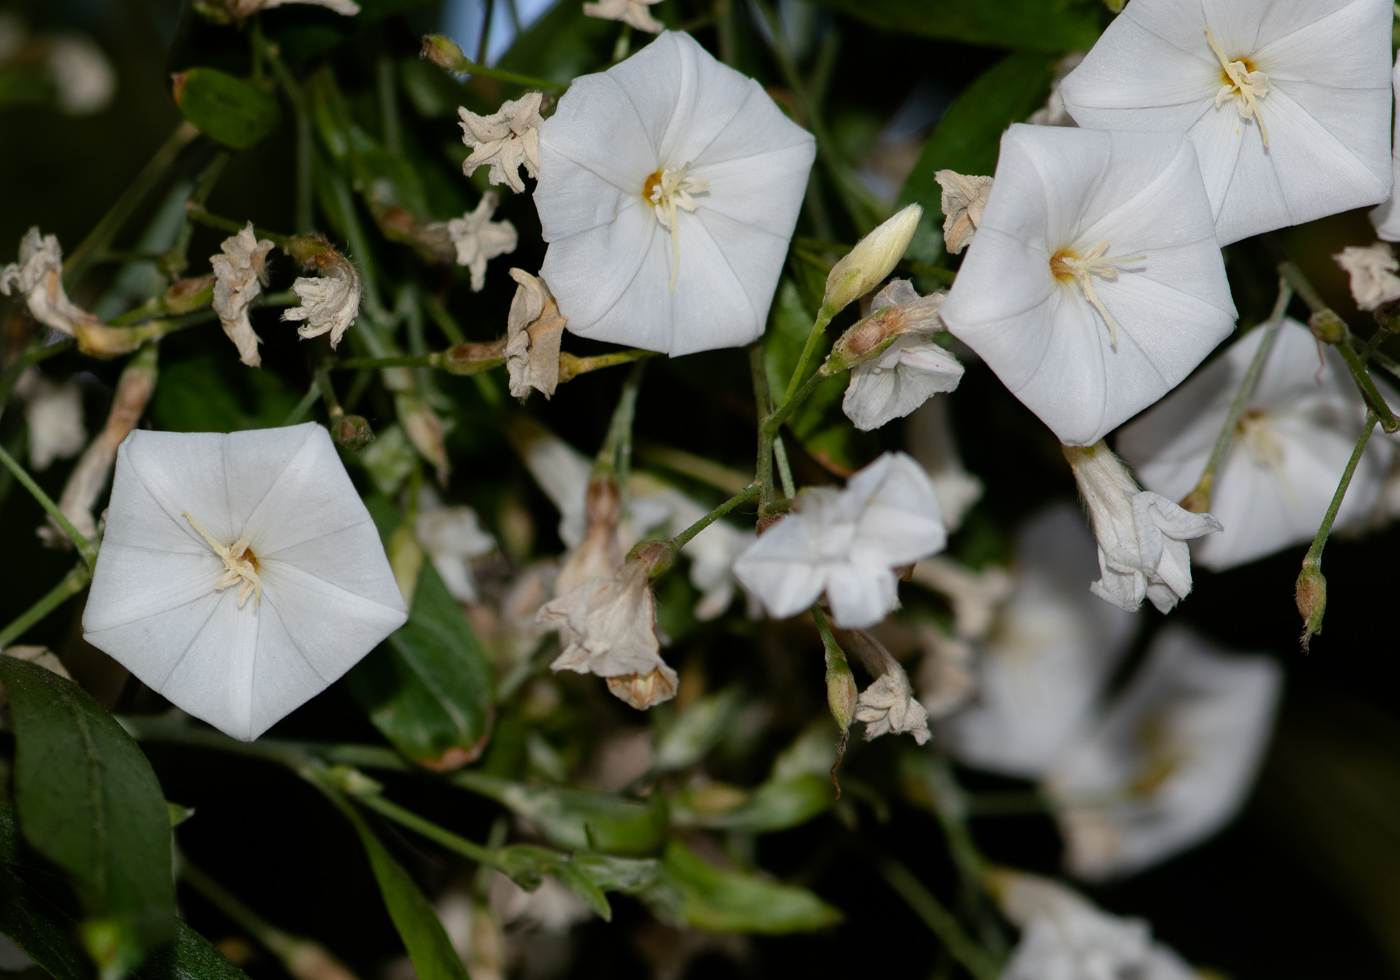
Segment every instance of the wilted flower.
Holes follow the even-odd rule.
[[[257,347],[261,340],[254,331],[249,318],[248,309],[261,293],[261,289],[267,280],[266,256],[275,246],[274,241],[257,239],[251,220],[244,229],[221,243],[221,254],[212,256],[210,260],[216,279],[212,304],[226,335],[235,343],[243,364],[253,367],[261,365]]]
[[[1214,570],[1223,570],[1314,538],[1362,429],[1366,408],[1338,352],[1327,346],[1320,366],[1318,345],[1310,331],[1295,320],[1284,321],[1211,487],[1211,509],[1224,525],[1223,531],[1192,543],[1193,559]],[[1192,491],[1201,477],[1234,398],[1265,334],[1258,328],[1238,340],[1226,352],[1121,433],[1117,444],[1147,487],[1169,499],[1180,499]],[[1363,522],[1378,499],[1395,451],[1392,441],[1375,437],[1368,442],[1337,516],[1336,527],[1348,528]]]
[[[511,268],[510,275],[518,284],[508,315],[506,341],[504,351],[511,395],[518,398],[525,398],[532,389],[539,390],[549,399],[558,385],[560,344],[566,321],[558,312],[558,307],[543,280],[517,268]]]
[[[360,6],[353,0],[204,0],[209,6],[221,5],[226,11],[228,16],[240,22],[260,11],[290,4],[303,4],[320,6],[344,16],[354,16],[360,12]]]
[[[1379,242],[1367,247],[1349,246],[1332,258],[1348,274],[1351,292],[1359,310],[1374,311],[1382,305],[1400,300],[1400,278],[1395,273],[1400,270],[1400,265],[1387,244]]]
[[[117,76],[105,54],[92,39],[81,35],[62,34],[52,40],[46,59],[46,66],[57,88],[59,109],[69,115],[87,115],[104,109],[111,101],[117,85]]]
[[[296,330],[301,338],[309,339],[329,332],[332,349],[337,346],[346,331],[355,321],[358,315],[362,286],[358,272],[344,256],[332,249],[315,254],[314,261],[324,275],[317,278],[300,277],[295,280],[292,287],[301,301],[300,306],[286,310],[281,317],[285,321],[307,321]]]
[[[1008,869],[996,869],[989,874],[990,886],[1008,920],[1022,929],[1021,938],[1000,980],[1196,980],[1199,976],[1172,949],[1152,940],[1150,926],[1142,920],[1117,918],[1101,911],[1078,894],[1049,879]]]
[[[1093,734],[1070,749],[1054,763],[1045,781],[1068,846],[1067,865],[1076,876],[1096,880],[1142,870],[1202,841],[1228,822],[1241,807],[1267,746],[1282,682],[1281,667],[1268,656],[1242,656],[1223,653],[1187,629],[1168,626],[1155,638],[1145,663]]]
[[[638,30],[654,33],[660,33],[665,29],[663,24],[652,16],[648,8],[660,0],[601,0],[601,2],[589,2],[583,4],[583,11],[586,16],[621,21]]]
[[[534,195],[548,251],[541,272],[575,334],[676,355],[744,344],[761,335],[815,154],[812,136],[788,120],[756,82],[719,63],[686,34],[669,32],[606,73],[577,77],[540,131],[542,172]]]
[[[1335,0],[1280,8],[1269,0],[1205,6],[1194,0],[1135,0],[1108,27],[1080,66],[1065,79],[1060,90],[1070,114],[1082,125],[1101,129],[1186,133],[1196,147],[1221,244],[1385,200],[1392,183],[1389,137],[1392,3],[1388,0]]]
[[[415,525],[415,535],[454,598],[461,602],[477,602],[478,592],[471,566],[471,560],[494,552],[497,546],[493,537],[482,529],[476,512],[468,506],[444,506],[430,487],[422,487],[419,492],[418,514]]]
[[[886,453],[851,477],[844,491],[818,486],[802,490],[794,504],[794,513],[765,532],[736,560],[733,571],[742,584],[760,598],[771,617],[786,618],[807,609],[825,592],[837,624],[848,629],[875,625],[897,605],[895,569],[940,551],[947,540],[940,509],[928,477],[913,459],[903,453]]]
[[[490,220],[499,202],[498,196],[493,192],[486,192],[474,210],[447,222],[448,232],[456,250],[456,263],[470,270],[472,291],[479,292],[484,288],[487,264],[490,259],[513,252],[517,246],[518,236],[513,224],[508,221],[494,222]]]
[[[526,187],[519,175],[519,167],[523,165],[528,175],[537,178],[539,174],[539,128],[543,121],[539,113],[543,95],[538,92],[526,92],[519,100],[506,100],[495,114],[484,116],[473,113],[463,107],[458,108],[464,144],[473,150],[463,163],[463,175],[470,176],[478,167],[489,164],[488,182],[493,185],[507,184],[515,193],[522,193]]]
[[[869,741],[886,733],[909,733],[920,746],[929,740],[928,713],[915,696],[906,673],[879,641],[864,630],[854,630],[849,635],[851,648],[875,679],[858,697],[853,719],[865,724],[865,736]]]
[[[1126,610],[1135,611],[1146,596],[1163,614],[1191,591],[1190,552],[1187,541],[1223,530],[1221,524],[1212,515],[1187,512],[1167,497],[1140,489],[1122,462],[1101,442],[1089,448],[1063,447],[1091,519],[1098,544],[1101,578],[1090,586],[1092,593]]]
[[[888,342],[881,354],[856,365],[852,371],[842,408],[859,430],[870,431],[896,418],[907,416],[937,393],[955,390],[962,377],[963,367],[952,354],[929,339],[943,325],[937,314],[945,294],[935,293],[921,299],[907,280],[896,280],[874,297],[870,316],[848,332],[837,344],[832,357],[863,355],[865,351],[849,351],[845,345],[865,343],[870,350]]]
[[[960,254],[971,241],[980,223],[993,182],[991,176],[963,175],[946,169],[936,172],[935,179],[941,187],[941,209],[945,215],[943,229],[946,250],[951,254]]]
[[[85,637],[179,707],[237,738],[249,740],[330,684],[408,618],[374,525],[323,427],[308,422],[297,426],[222,434],[135,431],[121,447],[104,537],[83,619]]]
[[[581,542],[572,552],[561,568],[556,583],[556,595],[563,596],[591,580],[610,576],[622,563],[623,551],[618,540],[618,531],[621,503],[621,492],[615,477],[609,468],[600,472],[594,472],[587,484],[584,510],[586,523],[585,532]]]
[[[23,373],[15,386],[15,393],[23,400],[28,439],[29,460],[36,471],[46,470],[55,458],[68,458],[80,452],[88,441],[84,421],[81,389],[71,381],[56,383],[49,381],[32,366]]]
[[[948,411],[948,399],[935,396],[910,415],[906,428],[907,449],[926,471],[938,497],[946,526],[950,532],[958,528],[967,512],[981,497],[983,492],[982,481],[964,469],[958,450]]]
[[[97,318],[70,301],[65,292],[62,281],[62,251],[55,235],[42,235],[36,225],[30,228],[20,243],[17,263],[11,263],[0,270],[0,292],[9,297],[16,288],[24,296],[31,315],[41,323],[73,336],[80,324],[97,324]]]
[[[675,696],[679,676],[660,657],[655,625],[655,602],[650,583],[648,563],[630,559],[616,572],[606,577],[594,578],[546,604],[537,614],[538,623],[559,631],[564,650],[551,664],[551,669],[591,673],[606,679],[611,693],[641,711]]]
[[[1018,535],[1015,591],[1000,611],[985,642],[978,646],[975,702],[940,725],[939,734],[960,761],[990,771],[1017,776],[1039,776],[1068,745],[1093,725],[1093,706],[1135,635],[1135,617],[1090,595],[1085,588],[1097,570],[1093,541],[1075,509],[1063,504],[1030,521]]]
[[[1181,135],[1130,133],[1013,125],[1003,137],[995,182],[978,232],[940,314],[950,330],[984,358],[1000,379],[1068,445],[1089,445],[1175,387],[1231,331],[1236,316],[1194,150]]]
[[[923,213],[922,206],[910,204],[870,232],[833,266],[827,277],[823,305],[830,312],[838,311],[872,290],[892,272],[907,250]]]
[[[557,530],[560,539],[568,548],[578,548],[584,539],[586,527],[586,497],[594,462],[548,430],[529,420],[518,418],[508,426],[507,434],[536,482],[560,512],[560,519]]]

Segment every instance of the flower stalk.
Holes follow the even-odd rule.
[[[69,598],[81,592],[91,579],[91,565],[85,560],[76,565],[58,584],[0,632],[0,650],[9,645]]]
[[[90,574],[91,570],[95,565],[97,557],[97,547],[74,527],[58,506],[6,450],[0,445],[0,461],[29,492],[64,533],[77,549]]]

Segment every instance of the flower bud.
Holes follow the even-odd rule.
[[[452,374],[463,375],[472,375],[500,366],[505,358],[505,350],[504,337],[490,342],[466,342],[434,355],[434,365]]]
[[[823,305],[826,311],[833,314],[874,288],[895,268],[907,249],[923,213],[920,204],[910,204],[864,237],[848,254],[839,260],[828,275]]]
[[[1296,605],[1305,625],[1301,640],[1302,647],[1306,651],[1313,636],[1321,633],[1327,598],[1326,579],[1317,566],[1306,561],[1296,581],[1295,596]]]
[[[305,268],[310,269],[317,265],[316,259],[318,255],[335,251],[333,247],[325,236],[317,233],[295,235],[291,237],[284,248],[285,252]]]
[[[359,415],[344,415],[333,423],[331,432],[335,443],[352,452],[358,454],[375,439],[375,435],[367,419]]]
[[[627,560],[639,563],[647,569],[649,578],[654,579],[668,571],[673,565],[677,550],[670,541],[656,540],[645,540],[634,546],[627,556]]]
[[[675,673],[667,668],[658,667],[645,674],[638,673],[607,677],[606,682],[609,690],[612,694],[638,710],[645,710],[653,705],[669,700],[675,696],[677,685]]]
[[[829,708],[843,735],[848,731],[856,708],[858,693],[853,673],[844,655],[837,649],[828,648],[826,655],[827,672],[826,677],[827,697]]]
[[[211,274],[203,276],[178,280],[170,286],[159,301],[163,312],[177,315],[192,312],[211,303],[215,284],[215,276]]]
[[[443,34],[424,35],[420,58],[426,58],[445,70],[457,73],[465,72],[470,64],[459,45]]]
[[[1330,309],[1325,309],[1311,315],[1308,321],[1308,325],[1316,338],[1322,343],[1335,346],[1343,341],[1346,336],[1347,328],[1345,321],[1336,313]]]
[[[335,765],[326,770],[326,776],[335,787],[352,796],[364,796],[375,795],[381,792],[383,788],[382,784],[371,778],[358,769],[345,765]]]

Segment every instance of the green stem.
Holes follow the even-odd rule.
[[[429,316],[439,327],[451,345],[459,345],[465,342],[465,335],[460,326],[438,297],[430,293],[424,296],[424,303]]]
[[[376,69],[377,95],[379,103],[383,141],[386,149],[395,156],[401,156],[403,152],[402,139],[394,76],[394,61],[388,54],[381,54],[378,59]]]
[[[565,383],[585,373],[659,356],[659,352],[638,349],[634,349],[584,357],[579,357],[562,351],[560,355],[559,383]]]
[[[1390,410],[1362,361],[1348,340],[1344,338],[1336,347],[1352,375],[1354,380],[1371,409],[1375,412],[1384,431],[1389,434],[1400,430],[1400,421]]]
[[[1328,306],[1312,283],[1292,261],[1285,261],[1279,265],[1278,270],[1281,276],[1287,280],[1299,296],[1314,314],[1329,310]]]
[[[314,231],[314,219],[312,210],[314,147],[311,115],[303,91],[290,70],[281,57],[278,45],[265,41],[259,26],[254,25],[255,46],[264,53],[293,108],[296,140],[296,155],[294,213],[294,224],[299,235]]]
[[[763,347],[761,340],[750,346],[750,363],[757,415],[757,440],[756,481],[760,487],[760,516],[775,503],[775,492],[773,482],[773,443],[772,432],[768,430],[767,423],[772,410],[771,395],[769,389]]]
[[[707,527],[736,507],[758,495],[761,489],[760,485],[754,484],[730,498],[693,524],[672,538],[671,545],[676,549],[682,548]]]
[[[632,432],[641,377],[645,367],[645,361],[639,361],[623,383],[604,443],[597,456],[597,465],[616,470],[619,485],[623,488],[624,495],[630,469]]]
[[[785,498],[795,498],[796,490],[784,442],[780,435],[774,432],[773,441],[773,449],[779,477]]]
[[[209,227],[236,234],[246,229],[247,222],[242,223],[209,212],[202,204],[194,203],[192,198],[191,203],[187,205],[187,212],[191,220]],[[271,240],[280,248],[286,249],[292,237],[254,226],[254,232],[257,237]]]
[[[91,579],[91,570],[86,563],[81,563],[76,566],[52,589],[25,612],[0,631],[0,649],[7,647],[66,600],[81,591]]]
[[[1279,282],[1279,293],[1274,307],[1264,327],[1264,334],[1239,389],[1232,402],[1205,469],[1195,488],[1181,503],[1182,508],[1198,513],[1209,512],[1214,479],[1217,471],[1231,443],[1246,406],[1255,391],[1262,370],[1283,323],[1288,305],[1293,296],[1293,288],[1288,278],[1281,276]]]
[[[387,357],[369,357],[351,358],[333,362],[327,366],[329,370],[356,370],[401,367],[435,367],[441,365],[434,359],[441,358],[439,353],[417,356],[408,355]]]
[[[960,923],[934,896],[907,867],[892,858],[880,857],[875,860],[877,868],[882,877],[942,942],[950,954],[977,980],[997,980],[1000,971],[990,955],[969,936]]]
[[[11,471],[17,481],[27,489],[75,546],[89,570],[95,566],[97,550],[93,543],[77,530],[54,502],[11,455],[0,446],[0,462]]]
[[[1362,432],[1359,437],[1316,536],[1304,559],[1304,567],[1320,568],[1322,555],[1331,530],[1357,467],[1378,419],[1377,413],[1372,409],[1367,413]]]
[[[355,801],[451,851],[479,863],[500,866],[500,861],[492,850],[451,832],[390,801],[377,793],[353,794]]]
[[[457,49],[457,53],[447,58],[447,64],[441,64],[444,69],[455,74],[468,74],[500,80],[527,88],[535,88],[552,91],[563,91],[569,87],[568,83],[557,82],[504,70],[497,69],[481,64],[480,60],[473,62]],[[448,44],[439,47],[439,51],[448,52],[457,46],[440,35],[430,35],[424,38],[426,47],[437,43],[440,38]]]
[[[774,437],[782,425],[793,413],[812,393],[818,385],[830,376],[819,370],[810,377],[769,416],[764,427],[770,437]]]
[[[321,396],[319,381],[314,379],[307,392],[282,424],[283,427],[299,424],[315,403]]]
[[[219,883],[191,862],[183,852],[177,849],[175,866],[178,877],[201,895],[258,942],[284,961],[304,940],[300,940],[274,927]]]
[[[356,266],[362,282],[365,311],[372,324],[361,325],[361,319],[356,320],[357,332],[365,341],[373,356],[391,356],[394,345],[379,332],[384,330],[390,319],[380,293],[367,237],[364,233],[350,188],[343,174],[332,169],[330,173],[332,187],[345,222],[351,260]]]
[[[670,470],[708,485],[729,494],[739,493],[755,482],[744,474],[709,459],[669,446],[644,441],[637,444],[637,451],[650,465]]]
[[[807,365],[824,333],[825,329],[836,312],[824,305],[819,311],[799,359],[785,391],[783,403],[789,402],[802,383]]]
[[[489,38],[494,14],[495,0],[485,0],[485,5],[482,28],[477,47],[476,61],[479,65],[485,63],[489,46]]]

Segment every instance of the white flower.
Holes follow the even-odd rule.
[[[62,281],[62,251],[55,235],[42,235],[36,225],[30,228],[20,243],[17,263],[11,263],[0,270],[0,292],[9,297],[16,288],[24,296],[31,315],[41,323],[73,336],[79,324],[97,324],[97,318],[70,301],[65,292]]]
[[[1162,495],[1140,489],[1128,470],[1103,442],[1089,448],[1063,447],[1091,519],[1098,544],[1101,578],[1090,586],[1092,593],[1128,611],[1135,611],[1146,597],[1164,614],[1191,591],[1190,552],[1187,541],[1223,530],[1221,524],[1210,514],[1193,514]]]
[[[1397,205],[1393,189],[1395,175],[1400,173],[1400,142],[1395,142],[1392,157],[1392,194],[1387,200],[1371,212],[1370,219],[1376,228],[1378,237],[1385,241],[1400,241],[1400,209]],[[1398,57],[1392,76],[1392,86],[1396,93],[1400,93],[1400,57]],[[1396,132],[1400,132],[1400,116],[1395,121]]]
[[[1007,919],[1022,929],[1021,938],[1001,976],[1001,980],[1198,980],[1198,975],[1170,948],[1152,941],[1149,924],[1139,919],[1124,919],[1104,913],[1075,892],[1049,879],[1016,871],[997,869],[990,873],[991,886]]]
[[[296,330],[301,338],[308,339],[330,332],[331,348],[336,347],[346,331],[355,321],[358,315],[362,286],[358,273],[352,264],[337,251],[329,250],[317,254],[314,260],[324,275],[317,278],[298,277],[291,286],[301,301],[300,306],[286,310],[281,317],[285,321],[307,321]]]
[[[619,540],[619,520],[621,505],[621,491],[611,470],[593,473],[587,484],[584,507],[586,526],[582,541],[571,553],[560,569],[555,586],[555,594],[562,597],[590,580],[607,577],[621,566],[625,552]]]
[[[864,630],[855,630],[848,634],[849,645],[875,679],[858,697],[853,719],[865,724],[865,736],[868,741],[890,732],[910,734],[920,746],[929,740],[928,712],[915,696],[905,671],[878,640]]]
[[[988,176],[962,175],[946,169],[936,172],[935,179],[941,187],[940,205],[945,217],[943,228],[946,250],[951,254],[960,254],[972,240],[983,214],[994,180]]]
[[[433,490],[425,486],[419,490],[418,513],[415,524],[415,536],[443,580],[450,594],[460,602],[471,603],[478,601],[478,592],[471,565],[471,560],[493,553],[497,548],[494,538],[481,528],[477,513],[468,506],[444,506]]]
[[[221,254],[209,258],[216,278],[212,306],[218,315],[225,334],[235,343],[243,364],[253,367],[261,365],[257,347],[261,340],[253,330],[247,310],[261,293],[261,288],[267,279],[266,256],[276,245],[271,240],[257,240],[251,220],[244,229],[221,243]]]
[[[959,760],[974,767],[1013,776],[1038,776],[1075,739],[1094,724],[1093,710],[1103,688],[1134,638],[1136,623],[1134,616],[1096,599],[1085,590],[1097,569],[1093,542],[1076,510],[1065,503],[1030,521],[1018,535],[1015,591],[999,613],[985,642],[979,645],[976,672],[977,697],[971,706],[939,725],[939,736]]]
[[[85,637],[179,707],[237,738],[249,740],[330,684],[408,618],[376,529],[323,427],[308,423],[297,426],[222,434],[135,431],[120,448],[104,538],[83,620]]]
[[[517,268],[512,268],[509,273],[518,285],[508,314],[506,342],[504,351],[511,395],[518,398],[525,398],[533,388],[550,398],[558,385],[560,344],[566,321],[558,312],[558,307],[543,280]]]
[[[1396,274],[1400,266],[1388,245],[1379,242],[1367,247],[1349,246],[1332,258],[1348,274],[1351,292],[1359,310],[1374,311],[1380,306],[1400,299],[1400,278]]]
[[[1318,345],[1309,330],[1297,321],[1285,320],[1228,449],[1217,470],[1211,492],[1211,511],[1225,525],[1222,532],[1192,543],[1193,559],[1212,570],[1223,570],[1314,538],[1362,429],[1366,408],[1339,354],[1329,346],[1320,363]],[[1263,328],[1246,334],[1217,359],[1122,432],[1117,443],[1146,486],[1168,499],[1180,499],[1192,491],[1201,477],[1234,398],[1262,340]],[[1364,523],[1379,496],[1395,450],[1391,440],[1373,437],[1359,462],[1335,523],[1341,529]]]
[[[924,625],[918,629],[919,644],[924,652],[915,678],[920,702],[931,719],[942,719],[962,707],[973,695],[976,688],[976,679],[973,671],[974,651],[972,643],[959,637],[949,636],[936,626]]]
[[[476,208],[460,218],[454,218],[447,222],[449,236],[456,247],[456,264],[470,268],[471,288],[475,293],[484,289],[487,264],[490,259],[514,252],[519,238],[511,221],[494,222],[490,220],[499,202],[498,194],[488,191],[483,195]]]
[[[654,33],[660,33],[665,29],[663,24],[652,16],[648,8],[660,0],[603,0],[583,4],[583,11],[586,16],[621,21],[638,30]]]
[[[1196,147],[1221,244],[1385,200],[1392,183],[1389,137],[1392,3],[1388,0],[1317,0],[1280,7],[1274,0],[1249,0],[1204,4],[1196,0],[1135,0],[1108,27],[1080,66],[1064,80],[1060,91],[1070,113],[1081,126],[1113,130],[1185,132]]]
[[[52,42],[46,58],[46,66],[57,88],[59,108],[68,115],[86,115],[100,111],[110,103],[117,85],[117,76],[105,54],[90,38],[79,35],[64,34],[56,37]]]
[[[969,509],[982,497],[983,482],[963,468],[948,412],[948,398],[933,397],[910,415],[906,428],[907,449],[927,472],[938,497],[946,526],[950,532],[958,528]]]
[[[606,73],[577,77],[540,131],[542,169],[534,197],[549,248],[541,271],[575,334],[676,355],[745,344],[762,334],[815,154],[812,136],[788,120],[756,82],[719,63],[686,34],[669,32]]]
[[[943,549],[947,540],[938,501],[926,474],[911,457],[901,453],[886,453],[851,477],[844,491],[825,487],[806,488],[794,502],[794,513],[765,532],[735,561],[734,574],[762,602],[771,616],[782,619],[804,611],[825,592],[837,624],[848,629],[875,625],[897,605],[895,568],[913,563]]]
[[[1236,316],[1194,150],[1180,134],[1125,133],[1013,125],[1003,137],[995,182],[977,235],[940,312],[949,329],[983,358],[1004,383],[1067,444],[1089,445],[1175,387],[1231,331]]]
[[[937,313],[945,295],[937,292],[921,299],[907,280],[897,280],[877,294],[871,305],[871,317],[851,331],[851,335],[869,332],[873,340],[895,339],[881,354],[854,366],[842,407],[845,414],[863,431],[875,430],[896,418],[907,416],[937,393],[955,390],[962,377],[964,368],[951,353],[929,340],[932,334],[943,327]]]
[[[595,578],[544,605],[537,615],[538,623],[559,631],[564,651],[550,664],[553,670],[570,670],[606,678],[610,692],[639,711],[674,697],[678,682],[677,674],[660,657],[655,625],[655,603],[650,584],[647,564],[633,560],[608,577]]]
[[[558,534],[562,542],[571,549],[579,547],[584,539],[587,521],[586,496],[593,467],[592,460],[546,429],[523,417],[518,417],[508,424],[507,434],[536,482],[560,512]]]
[[[464,175],[470,176],[478,167],[489,164],[488,181],[493,185],[507,184],[515,193],[522,193],[526,188],[519,174],[519,167],[523,165],[528,175],[537,178],[539,174],[539,128],[543,121],[539,113],[543,95],[538,92],[527,92],[519,100],[506,100],[495,114],[484,116],[473,113],[461,106],[458,111],[465,145],[473,149],[463,164]]]
[[[983,639],[993,625],[997,611],[1013,592],[1014,578],[1004,569],[992,565],[978,573],[942,556],[934,556],[918,562],[913,569],[911,580],[945,595],[952,607],[956,634],[961,637],[976,640]]]
[[[1225,654],[1182,627],[1166,627],[1154,640],[1145,663],[1093,734],[1078,743],[1055,762],[1045,780],[1068,846],[1067,865],[1076,876],[1094,880],[1133,873],[1189,848],[1216,832],[1238,812],[1252,783],[1269,740],[1283,673],[1272,657]]]
[[[32,367],[24,372],[15,386],[15,392],[23,400],[28,439],[29,459],[34,470],[46,470],[56,458],[66,458],[76,455],[88,443],[84,421],[81,389],[71,381],[54,384]]]

